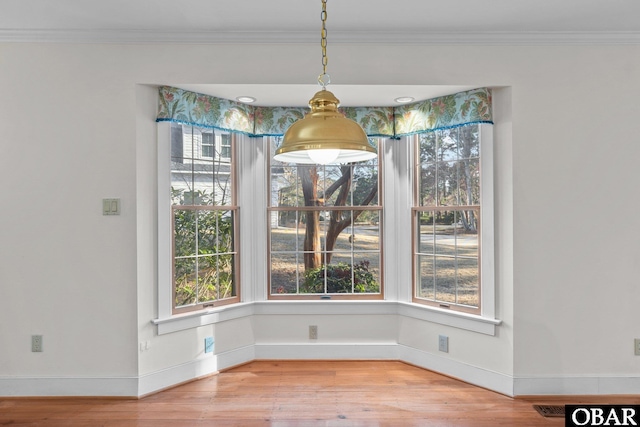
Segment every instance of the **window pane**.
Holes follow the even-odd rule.
[[[431,254],[427,256],[419,255],[416,260],[417,266],[417,275],[416,279],[418,284],[416,291],[416,296],[420,298],[435,299],[435,295],[434,288],[435,284],[434,279],[435,268],[434,263],[434,258]]]
[[[196,240],[195,236],[196,232],[196,222],[197,212],[192,210],[184,210],[174,209],[174,256],[178,257],[187,256],[195,256],[197,252],[196,245]]]
[[[360,253],[356,252],[354,255],[354,293],[380,293],[381,274],[380,263],[380,253]]]
[[[353,214],[359,214],[353,228],[353,250],[357,253],[365,251],[380,251],[380,238],[379,211],[360,211]]]
[[[304,228],[298,229],[296,220],[297,212],[273,212],[283,217],[292,218],[292,222],[287,221],[285,226],[271,226],[271,252],[290,252],[294,253],[299,250],[301,250],[304,237]]]
[[[455,226],[456,215],[456,211],[434,211],[435,235],[435,253],[439,255],[449,255],[454,256],[456,252],[455,243],[456,245],[456,224]]]
[[[217,266],[218,256],[204,256],[198,258],[198,283],[197,302],[201,303],[216,300],[217,298]]]
[[[330,263],[326,265],[327,285],[327,293],[334,294],[347,294],[353,292],[352,263],[351,254],[337,253],[330,253],[326,255],[330,258]]]
[[[458,128],[458,141],[460,158],[479,158],[480,154],[479,150],[480,150],[479,144],[480,142],[478,125],[473,126],[465,126]]]
[[[204,211],[197,211],[198,223],[197,225],[198,229],[198,254],[214,254],[218,252],[217,244],[218,222],[219,212],[203,210]]]
[[[235,211],[216,211],[219,216],[218,221],[217,244],[218,253],[222,254],[235,252],[234,239],[233,240],[234,235]]]
[[[218,166],[216,175],[214,177],[214,200],[212,204],[222,206],[233,205],[232,194],[232,184],[229,166]]]
[[[437,206],[437,197],[436,186],[437,168],[435,163],[427,163],[420,166],[420,172],[419,205],[422,206]]]
[[[271,195],[270,206],[294,207],[304,204],[301,200],[301,189],[296,166],[292,167],[272,166],[271,171]]]
[[[435,300],[450,303],[456,303],[456,259],[452,257],[437,256],[435,259]]]
[[[436,132],[430,132],[428,133],[419,135],[419,159],[420,163],[431,162],[436,161]]]
[[[378,171],[377,166],[368,166],[358,165],[353,167],[353,173],[352,188],[353,200],[352,204],[355,206],[374,206],[378,205]]]
[[[457,212],[457,216],[458,220],[456,228],[456,250],[457,256],[471,257],[478,258],[478,236],[477,232],[478,226],[478,213],[474,210],[469,210],[467,211],[461,211]]]
[[[437,197],[436,201],[438,206],[455,206],[456,204],[458,172],[456,162],[439,162],[437,165],[437,174],[436,185]]]
[[[457,303],[477,307],[479,306],[479,277],[478,258],[472,258],[468,259],[464,258],[458,258],[458,280],[457,285],[458,299]]]
[[[437,149],[438,160],[441,161],[447,162],[456,160],[458,157],[458,152],[457,141],[455,137],[455,133],[450,130],[443,130],[445,131],[438,132]]]
[[[300,285],[300,293],[325,293],[325,277],[324,258],[322,252],[306,252],[303,254],[304,262],[302,273],[302,281]]]
[[[434,220],[435,218],[435,212],[431,211],[432,212],[419,212],[417,215],[418,224],[417,226],[418,252],[422,254],[434,254],[435,228]]]
[[[480,181],[479,170],[479,159],[471,159],[469,160],[463,160],[459,162],[459,183],[458,187],[459,191],[459,198],[460,200],[459,205],[475,205],[479,204],[480,191],[479,186]]]
[[[321,205],[332,206],[346,206],[351,205],[351,195],[349,186],[344,186],[341,183],[350,178],[352,169],[350,166],[337,166],[330,165],[326,166],[317,166],[318,174],[318,193]]]
[[[296,254],[289,254],[271,253],[271,294],[277,294],[298,293],[298,283],[303,277],[304,269],[304,265]]]
[[[326,229],[326,250],[331,251],[345,251],[349,252],[352,250],[355,239],[355,234],[360,230],[352,225],[352,211],[328,211],[324,217],[324,221]],[[342,222],[350,224],[348,226],[340,231],[341,225]]]
[[[230,298],[236,295],[235,276],[235,255],[231,254],[226,254],[224,255],[218,255],[218,262],[217,270],[218,278],[218,299]]]
[[[174,268],[175,294],[175,303],[176,307],[194,304],[196,303],[197,294],[196,277],[196,258],[180,258],[175,260]]]

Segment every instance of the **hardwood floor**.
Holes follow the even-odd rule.
[[[84,398],[0,398],[0,426],[102,426],[106,427],[137,426],[161,427],[170,426],[314,427],[347,426],[405,427],[414,426],[455,426],[490,427],[563,426],[565,418],[544,418],[533,409],[532,404],[599,403],[627,403],[640,404],[640,396],[608,398],[602,397],[563,399],[514,399],[444,376],[399,362],[387,361],[255,361],[224,372],[140,399]]]

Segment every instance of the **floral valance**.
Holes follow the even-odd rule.
[[[492,123],[491,91],[486,88],[481,88],[395,107],[346,107],[338,109],[347,117],[359,123],[369,136],[384,136],[393,138],[474,123]],[[243,133],[253,136],[279,136],[284,134],[288,127],[307,113],[310,109],[299,107],[267,107],[253,106],[225,99],[188,91],[173,87],[161,86],[159,90],[159,108],[157,121],[168,121]]]

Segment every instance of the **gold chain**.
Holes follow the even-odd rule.
[[[329,81],[325,81],[327,77],[327,63],[330,61],[327,57],[327,0],[322,0],[322,11],[320,14],[320,19],[322,19],[322,30],[320,33],[320,46],[322,46],[322,72],[321,76],[319,80],[324,87]]]

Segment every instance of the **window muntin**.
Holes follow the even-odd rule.
[[[238,259],[236,247],[237,221],[237,208],[235,204],[235,184],[232,154],[233,150],[229,149],[225,159],[213,142],[219,133],[191,126],[171,124],[171,200],[173,312],[181,312],[238,301]],[[222,133],[231,141],[231,135]]]
[[[415,137],[416,153],[415,173],[416,179],[415,204],[413,210],[414,252],[414,301],[464,311],[480,313],[481,290],[480,233],[480,126],[476,124],[422,134]]]
[[[297,297],[320,298],[382,298],[382,273],[380,179],[377,158],[370,161],[344,165],[299,165],[277,162],[270,157],[269,240],[269,297],[273,299]],[[278,139],[270,138],[272,156],[277,147]]]

